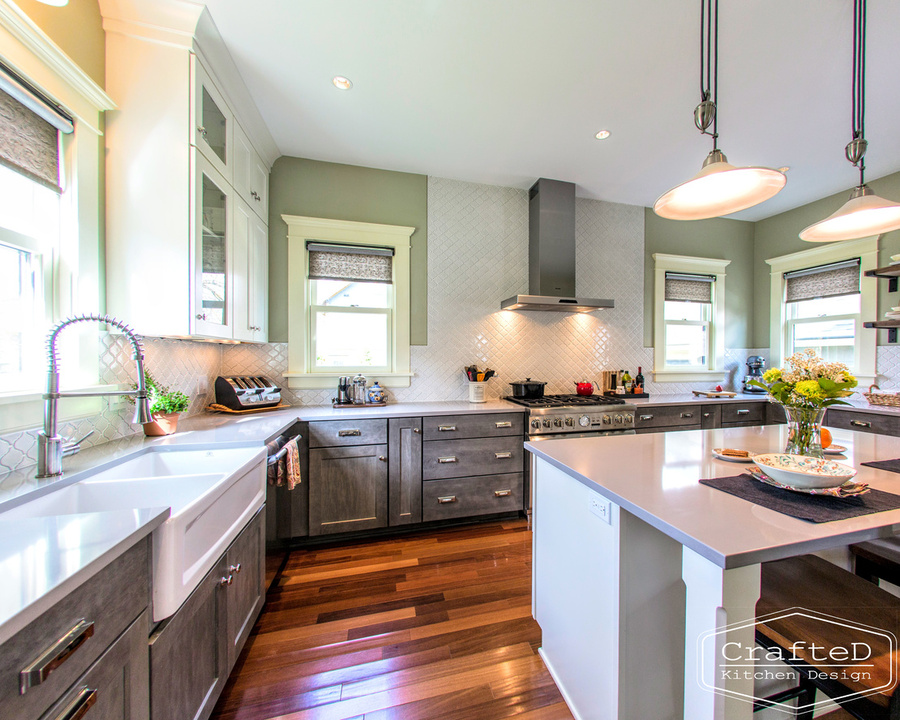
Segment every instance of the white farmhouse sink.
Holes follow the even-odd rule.
[[[153,617],[156,622],[175,612],[263,503],[265,498],[265,448],[153,449],[5,512],[1,516],[6,519],[169,506],[171,515],[153,534]]]

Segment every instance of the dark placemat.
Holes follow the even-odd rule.
[[[803,494],[765,484],[746,474],[712,479],[701,479],[700,483],[728,493],[771,510],[810,522],[818,523],[846,519],[883,511],[900,509],[900,495],[893,494],[873,489],[863,495],[846,498],[836,498],[831,496]]]
[[[900,473],[900,459],[891,459],[893,460],[874,461],[861,463],[862,465],[893,472]]]

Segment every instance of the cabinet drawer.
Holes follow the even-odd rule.
[[[829,408],[826,413],[824,424],[830,427],[896,436],[900,435],[900,416],[842,410]]]
[[[507,474],[459,478],[427,482],[423,484],[423,521],[429,521],[515,511],[523,509],[523,473],[511,473]]]
[[[444,478],[519,472],[523,471],[524,441],[522,437],[498,437],[461,440],[427,441],[423,444],[423,476],[425,480]]]
[[[762,402],[756,402],[752,403],[735,403],[723,404],[721,408],[722,425],[743,424],[761,425],[765,423],[765,415],[766,403]]]
[[[149,668],[147,642],[149,631],[149,612],[143,612],[120,638],[112,645],[50,710],[43,716],[41,720],[61,720],[71,718],[80,718],[79,710],[83,710],[85,720],[149,720]]]
[[[650,428],[658,428],[700,426],[701,420],[701,406],[686,405],[682,406],[639,407],[635,415],[635,429]]]
[[[149,605],[149,538],[145,538],[84,583],[11,638],[0,647],[0,706],[4,717],[27,719],[37,718],[51,706],[71,685]],[[20,695],[20,673],[28,667],[33,669],[31,685]],[[50,668],[54,668],[40,681],[38,667]]]
[[[309,422],[309,447],[317,447],[348,446],[387,443],[387,419],[368,419],[362,420],[315,421]]]
[[[423,440],[445,440],[457,438],[471,438],[501,436],[524,436],[524,413],[482,414],[475,413],[462,415],[423,417]]]

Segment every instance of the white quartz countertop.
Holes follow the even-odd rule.
[[[0,574],[4,588],[0,592],[0,644],[10,638],[140,540],[148,535],[169,517],[169,508],[137,510],[69,515],[11,520],[0,519]]]
[[[856,518],[824,523],[807,522],[762,507],[700,483],[699,479],[739,475],[746,465],[714,459],[710,451],[715,447],[742,448],[754,453],[781,451],[786,443],[786,425],[573,439],[556,439],[525,443],[527,449],[677,541],[694,550],[721,567],[730,568],[774,560],[874,538],[891,536],[900,531],[900,510],[870,514]],[[900,494],[900,474],[862,466],[861,462],[900,458],[900,438],[843,430],[832,430],[835,443],[849,448],[845,456],[831,456],[858,469],[857,480],[889,493]]]

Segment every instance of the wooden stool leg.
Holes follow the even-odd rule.
[[[878,580],[877,567],[867,559],[857,555],[855,558],[855,574],[860,577],[868,581],[878,585]]]
[[[797,720],[813,720],[814,710],[812,705],[815,700],[816,687],[805,675],[801,675],[799,686],[803,691],[796,702],[798,707],[808,706],[807,709],[798,712],[796,716]]]

